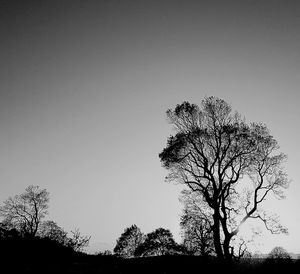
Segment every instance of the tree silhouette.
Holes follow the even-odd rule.
[[[291,257],[287,251],[282,247],[281,247],[277,246],[279,247],[274,247],[268,255],[269,260],[270,259],[277,260],[287,260],[291,259]]]
[[[59,244],[70,248],[75,251],[80,251],[89,244],[90,236],[82,236],[78,228],[73,231],[71,231],[72,236],[68,236],[68,233],[62,228],[57,225],[54,221],[49,220],[44,222],[40,225],[37,235],[41,238],[45,238],[54,241]]]
[[[66,246],[70,247],[71,248],[75,251],[82,251],[84,247],[88,246],[91,236],[83,236],[77,227],[76,229],[75,227],[74,231],[71,231],[72,236],[71,237],[67,237]]]
[[[188,253],[198,255],[205,256],[214,254],[213,238],[212,227],[212,219],[210,213],[210,208],[206,207],[204,202],[198,198],[201,198],[193,192],[187,190],[183,190],[181,197],[181,201],[184,205],[183,215],[182,213],[180,225],[183,232],[183,244],[186,249]]]
[[[183,184],[198,195],[211,210],[212,222],[211,228],[213,232],[214,246],[218,258],[231,260],[234,254],[234,249],[231,243],[238,233],[241,226],[250,218],[255,218],[261,220],[267,229],[274,233],[286,232],[285,228],[280,225],[276,216],[267,214],[261,206],[266,197],[271,193],[279,198],[283,198],[283,189],[288,187],[288,179],[281,166],[286,157],[283,153],[278,153],[279,147],[276,140],[271,136],[267,127],[260,123],[247,124],[237,112],[233,113],[231,108],[224,100],[213,97],[203,99],[201,107],[185,102],[176,106],[174,110],[168,109],[167,115],[175,130],[175,135],[168,137],[167,145],[159,155],[163,166],[170,171],[167,180],[174,180]]]
[[[146,235],[145,241],[138,246],[135,253],[136,256],[158,256],[172,254],[176,254],[181,252],[181,248],[175,241],[172,234],[169,230],[161,228],[159,228],[154,231]]]
[[[39,228],[37,235],[42,238],[47,238],[57,242],[63,245],[66,245],[68,241],[67,232],[57,225],[57,223],[51,220],[47,220],[47,221],[42,222]]]
[[[138,227],[135,224],[131,226],[127,228],[126,228],[120,237],[117,241],[117,243],[114,249],[114,253],[118,256],[126,258],[134,257],[135,252],[137,248],[144,240],[144,235]]]
[[[3,217],[3,222],[9,226],[16,229],[24,235],[29,236],[35,236],[38,230],[40,223],[47,213],[49,198],[49,193],[44,189],[40,189],[39,186],[35,186],[31,185],[26,188],[24,193],[10,197],[4,202],[4,205],[0,207],[0,216]]]
[[[1,223],[0,221],[0,240],[7,239],[13,239],[20,238],[21,236],[18,230],[17,230],[10,225],[6,223]]]

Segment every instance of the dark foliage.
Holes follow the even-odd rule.
[[[172,234],[169,230],[161,228],[159,228],[154,231],[146,235],[146,238],[144,242],[137,247],[135,254],[137,256],[141,256],[145,257],[150,256],[156,256],[173,254],[177,254],[182,252],[181,248],[175,241]]]
[[[71,245],[65,244],[52,238],[46,237],[41,237],[37,236],[33,237],[31,235],[27,236],[15,229],[10,229],[1,223],[0,224],[0,254],[2,269],[4,269],[10,273],[15,273],[19,272],[26,273],[54,273],[44,269],[44,268],[55,269],[55,274],[58,269],[66,269],[75,261],[82,256],[82,253],[78,251]]]
[[[226,263],[220,261],[215,257],[209,257],[177,255],[152,256],[126,259],[108,254],[88,255],[74,250],[48,238],[25,238],[15,231],[6,230],[1,226],[0,241],[0,247],[1,269],[2,273],[73,273],[103,273],[120,274],[133,273],[154,274],[199,273],[254,273],[258,274],[273,273],[299,273],[300,267],[299,261],[287,260],[276,261],[269,259],[265,260],[261,259],[249,259],[234,263]]]
[[[117,241],[116,245],[114,249],[114,253],[118,256],[125,258],[130,258],[135,256],[136,249],[143,243],[145,237],[144,235],[138,227],[135,224],[125,229],[124,231]]]
[[[47,238],[31,237],[25,237],[14,233],[16,232],[7,232],[5,237],[1,237],[0,242],[0,256],[3,268],[5,266],[11,268],[11,273],[15,273],[17,269],[29,268],[38,269],[42,266],[50,264],[59,264],[66,263],[71,260],[75,253],[73,249],[65,246],[53,240]]]

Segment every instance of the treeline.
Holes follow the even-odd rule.
[[[267,259],[252,258],[249,252],[245,254],[227,266],[215,255],[210,231],[204,219],[198,214],[193,215],[192,198],[188,193],[184,193],[183,199],[185,206],[181,220],[181,224],[183,239],[182,243],[176,243],[170,230],[163,228],[159,228],[147,234],[143,233],[139,227],[135,224],[125,229],[117,240],[113,253],[110,251],[100,252],[94,255],[89,255],[81,252],[88,244],[90,237],[82,236],[77,228],[69,234],[55,222],[51,220],[45,220],[48,213],[49,199],[49,192],[37,186],[28,186],[24,193],[8,198],[0,208],[0,215],[2,219],[0,223],[0,257],[3,269],[9,267],[8,271],[12,272],[19,271],[23,273],[69,273],[180,273],[193,270],[195,267],[199,267],[204,271],[208,270],[212,273],[220,271],[225,267],[233,273],[251,273],[255,272],[259,273],[284,271],[296,271],[299,267],[299,260],[292,260],[288,253],[281,247],[274,248],[270,253]]]
[[[115,255],[124,258],[145,257],[169,255],[187,255],[200,256],[203,258],[216,257],[213,251],[213,244],[210,240],[210,238],[206,238],[205,244],[203,237],[202,241],[194,242],[191,249],[191,238],[186,236],[186,230],[184,230],[182,243],[176,243],[170,230],[162,228],[159,228],[145,235],[137,225],[133,224],[125,230],[117,240],[113,252],[107,251],[98,254],[105,255]],[[287,262],[292,260],[292,258],[286,250],[282,247],[277,246],[272,249],[265,259],[268,261],[279,262]],[[258,255],[247,252],[235,260],[236,261],[251,259],[262,259]],[[207,252],[201,252],[205,247]],[[183,215],[183,219],[187,216]]]
[[[225,260],[220,260],[213,252],[201,253],[201,243],[196,249],[196,243],[193,244],[191,249],[191,243],[184,238],[181,244],[176,243],[171,232],[167,229],[159,228],[145,235],[138,226],[134,224],[126,228],[117,241],[112,254],[110,251],[99,253],[102,257],[120,259],[120,261],[115,261],[119,273],[189,273],[199,269],[199,272],[220,273],[228,272],[233,273],[281,273],[285,272],[290,273],[299,273],[300,267],[300,258],[296,259],[292,259],[288,252],[283,247],[274,247],[268,255],[264,258],[254,255],[249,252],[244,253],[243,256],[238,257],[234,260],[229,261]],[[205,247],[209,250],[213,250],[213,244],[207,245],[210,242],[206,242]]]
[[[213,233],[209,219],[204,215],[203,210],[199,212],[199,202],[192,192],[185,190],[181,194],[180,199],[184,206],[180,221],[180,226],[182,234],[182,243],[176,243],[170,230],[163,228],[159,228],[145,235],[137,225],[133,224],[133,225],[125,229],[121,236],[120,236],[114,249],[114,255],[125,258],[170,255],[199,255],[203,257],[215,256],[216,255],[213,242]],[[249,256],[249,253],[241,243],[240,248],[239,256],[235,256],[237,260],[243,257]],[[105,254],[111,254],[107,250]]]
[[[126,258],[138,257],[159,256],[165,255],[184,254],[183,246],[176,243],[171,232],[168,230],[163,228],[159,228],[148,234],[144,235],[141,231],[136,225],[133,225],[128,228],[126,228],[118,240],[116,245],[114,249],[114,254],[121,257]]]

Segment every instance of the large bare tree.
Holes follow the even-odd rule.
[[[278,151],[279,147],[276,140],[271,136],[267,127],[260,123],[246,123],[237,112],[233,112],[230,106],[224,100],[214,97],[208,97],[203,100],[201,106],[185,102],[176,106],[174,110],[168,109],[167,114],[170,123],[174,126],[175,134],[168,138],[166,147],[159,156],[164,167],[169,170],[168,180],[180,182],[185,185],[193,192],[197,193],[211,210],[213,238],[215,252],[220,259],[231,259],[234,254],[234,249],[231,243],[238,233],[241,226],[250,218],[260,219],[273,234],[287,231],[281,226],[276,217],[269,215],[263,210],[262,205],[267,196],[272,193],[279,198],[283,197],[283,190],[288,187],[287,175],[282,168],[282,164],[287,157]]]
[[[3,222],[9,226],[16,229],[24,235],[31,236],[35,236],[38,231],[39,226],[43,218],[46,216],[48,207],[49,198],[49,194],[46,189],[40,189],[39,186],[35,186],[31,185],[26,188],[24,193],[10,197],[5,201],[3,206],[0,206],[0,216],[3,217]]]

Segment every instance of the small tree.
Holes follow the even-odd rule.
[[[205,207],[205,203],[198,198],[193,192],[187,190],[183,190],[181,197],[181,201],[184,205],[183,215],[182,213],[180,225],[183,232],[183,245],[186,249],[188,253],[191,253],[197,255],[205,256],[214,254],[213,235],[211,227],[212,227],[212,219],[209,213],[210,212],[209,208]]]
[[[159,228],[154,231],[146,235],[146,238],[144,242],[137,247],[135,254],[137,256],[158,256],[172,254],[181,253],[181,248],[175,241],[172,234],[169,230],[161,228]]]
[[[38,236],[42,238],[46,238],[51,240],[57,242],[57,243],[70,248],[74,250],[75,251],[80,251],[89,244],[90,236],[82,236],[78,228],[73,231],[71,231],[72,236],[70,237],[66,231],[60,227],[53,221],[48,220],[48,221],[43,222],[40,226],[37,236]]]
[[[71,231],[72,236],[67,238],[67,246],[72,248],[75,251],[81,251],[86,247],[88,246],[91,236],[85,236],[81,235],[81,234],[78,228],[77,228],[73,231]]]
[[[3,222],[18,230],[22,235],[26,236],[35,236],[37,232],[42,219],[46,216],[48,207],[49,197],[49,193],[44,189],[40,189],[39,186],[35,186],[31,185],[26,188],[24,193],[17,195],[13,197],[9,197],[0,208],[0,216],[3,217]]]
[[[42,223],[39,228],[37,235],[42,238],[47,238],[52,240],[63,245],[66,245],[68,241],[67,232],[62,229],[62,228],[58,226],[56,222],[49,220],[42,222]]]
[[[291,257],[287,251],[282,247],[274,247],[268,255],[268,259],[279,260],[290,260],[291,258]]]
[[[112,251],[108,250],[104,250],[104,251],[97,252],[96,255],[103,256],[113,256],[113,255]]]
[[[118,256],[126,258],[134,257],[135,252],[137,248],[144,240],[144,235],[138,227],[135,224],[131,226],[127,228],[126,228],[120,237],[117,241],[117,243],[114,249],[114,253]]]

